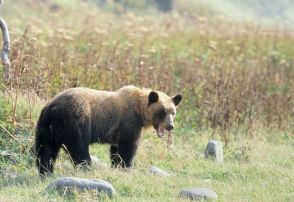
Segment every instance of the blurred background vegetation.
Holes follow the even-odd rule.
[[[108,145],[92,145],[89,153],[98,157],[106,166],[92,169],[88,172],[74,170],[67,155],[61,154],[56,164],[55,176],[74,176],[108,180],[114,186],[118,194],[111,201],[180,201],[176,194],[185,187],[207,187],[219,193],[219,201],[293,201],[294,163],[294,32],[293,1],[289,0],[94,0],[6,0],[0,10],[0,15],[7,21],[11,36],[11,79],[8,83],[2,80],[3,70],[0,66],[0,201],[90,201],[103,200],[93,193],[78,194],[69,198],[53,193],[44,194],[45,187],[55,178],[40,181],[31,151],[34,138],[34,128],[41,109],[48,100],[58,93],[70,87],[83,86],[103,90],[115,90],[125,85],[131,84],[164,91],[170,94],[182,93],[184,98],[178,109],[174,139],[174,145],[168,146],[154,134],[145,131],[138,151],[135,167],[130,173],[110,168]],[[225,163],[219,165],[201,157],[208,141],[213,138],[224,141],[226,145],[224,152]],[[172,176],[165,178],[154,176],[147,171],[152,164],[170,172]]]
[[[47,100],[61,91],[71,87],[82,86],[104,90],[115,90],[124,85],[131,84],[161,90],[170,94],[181,93],[185,96],[179,111],[177,130],[191,130],[196,131],[211,130],[211,135],[220,134],[226,144],[238,137],[254,137],[258,128],[280,131],[287,134],[293,134],[294,104],[294,76],[293,57],[294,49],[293,12],[294,8],[292,1],[264,0],[253,1],[173,0],[168,1],[152,0],[139,1],[125,0],[14,0],[5,2],[1,9],[1,15],[8,23],[12,39],[11,56],[11,79],[9,83],[1,82],[1,93],[0,102],[2,107],[0,111],[1,136],[7,136],[5,129],[14,137],[23,138],[28,142],[32,141],[34,126],[41,107]]]

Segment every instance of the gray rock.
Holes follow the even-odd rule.
[[[20,175],[16,172],[12,171],[9,167],[4,167],[6,168],[0,169],[0,178],[2,177],[4,178],[8,178],[15,179]]]
[[[115,194],[115,192],[114,188],[109,182],[103,181],[105,180],[88,179],[84,178],[68,177],[64,177],[56,180],[47,186],[46,190],[48,191],[52,191],[56,190],[60,193],[65,194],[63,193],[70,194],[75,190],[80,191],[96,190],[99,192],[106,192],[110,198],[111,197]]]
[[[166,177],[170,175],[169,173],[157,167],[153,166],[151,166],[149,170],[151,173],[156,175]]]
[[[4,159],[8,160],[14,164],[17,164],[18,162],[16,158],[16,154],[13,153],[9,150],[4,150],[6,151],[2,151],[1,150],[0,155],[4,157]]]
[[[193,188],[191,189],[185,189],[180,193],[180,197],[187,198],[191,200],[217,200],[218,198],[218,194],[213,191],[207,188]]]
[[[199,159],[204,159],[204,153],[198,152],[196,152],[196,158]]]
[[[99,159],[95,156],[91,155],[90,158],[91,156],[91,160],[92,166],[97,167],[102,167],[106,165],[104,163],[99,160],[101,159]]]
[[[223,161],[223,147],[221,142],[220,141],[212,140],[210,141],[209,142],[206,147],[205,154],[205,158],[211,158],[215,160],[217,162],[222,163]]]
[[[211,183],[211,179],[204,179],[203,181],[206,183]]]

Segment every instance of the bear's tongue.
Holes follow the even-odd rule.
[[[157,131],[157,135],[161,138],[163,137],[165,133],[165,129],[163,125],[161,123],[158,127]]]

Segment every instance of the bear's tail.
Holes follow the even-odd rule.
[[[44,143],[46,143],[46,141],[50,140],[51,133],[50,128],[50,117],[48,107],[44,107],[42,110],[38,120],[36,128],[35,141],[35,146],[34,150],[36,158],[36,164],[38,168],[40,165],[40,161],[43,155],[44,151]]]

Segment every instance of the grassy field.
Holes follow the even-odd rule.
[[[212,189],[219,194],[219,201],[292,201],[294,196],[293,193],[293,162],[294,158],[293,151],[293,139],[292,144],[288,142],[270,142],[263,140],[256,140],[252,143],[253,149],[247,153],[249,160],[245,161],[240,151],[236,152],[237,147],[229,153],[226,149],[225,158],[225,163],[221,165],[200,158],[196,158],[196,153],[204,150],[207,141],[206,134],[193,134],[189,131],[182,131],[190,137],[183,140],[177,137],[175,142],[176,146],[170,150],[167,149],[165,142],[157,139],[154,134],[144,135],[137,157],[135,168],[129,172],[110,169],[110,165],[107,154],[108,148],[100,145],[96,145],[91,148],[91,154],[97,156],[107,164],[105,167],[95,168],[87,172],[80,171],[76,173],[67,159],[63,155],[57,163],[56,176],[73,176],[103,179],[112,183],[116,190],[116,194],[112,201],[185,201],[178,197],[179,192],[184,188],[199,187],[207,187]],[[13,166],[9,163],[2,163],[1,168],[2,174],[0,196],[0,201],[38,201],[42,200],[49,201],[87,201],[98,200],[93,193],[77,194],[76,197],[62,197],[53,193],[44,193],[44,189],[54,179],[48,179],[44,181],[40,181],[35,167],[28,163],[30,157],[22,154],[19,158],[21,163]],[[149,169],[150,165],[155,165],[171,173],[171,176],[165,178],[156,176],[149,173]],[[243,143],[236,142],[237,146]]]
[[[238,22],[200,4],[190,5],[188,0],[176,2],[176,11],[170,14],[158,14],[153,8],[143,9],[138,4],[134,11],[125,13],[121,7],[112,5],[102,10],[93,5],[90,1],[49,1],[49,5],[32,0],[7,0],[1,10],[1,16],[5,18],[10,28],[12,41],[11,54],[11,79],[7,84],[0,80],[0,151],[9,150],[16,155],[16,165],[0,155],[0,201],[89,201],[98,200],[94,193],[76,194],[70,197],[60,196],[56,193],[47,193],[43,191],[49,183],[59,176],[70,176],[96,178],[110,181],[116,190],[116,196],[112,199],[102,196],[103,201],[183,201],[178,196],[182,188],[205,187],[210,188],[219,194],[219,201],[294,201],[294,49],[294,30],[281,24],[262,25],[252,22]],[[71,87],[82,86],[106,90],[115,90],[126,84],[131,84],[161,90],[170,94],[183,93],[184,99],[179,107],[174,134],[174,145],[168,148],[166,139],[160,140],[153,131],[145,131],[137,155],[134,170],[128,171],[111,169],[108,157],[108,147],[104,145],[93,145],[90,152],[107,165],[86,171],[75,171],[66,155],[62,154],[57,161],[55,176],[44,181],[39,179],[30,150],[33,144],[35,124],[41,109],[48,99],[61,91]],[[225,162],[220,165],[201,157],[207,143],[211,138],[223,141],[225,146],[224,150]],[[149,171],[150,166],[157,166],[171,173],[171,176],[165,178],[152,175]]]

